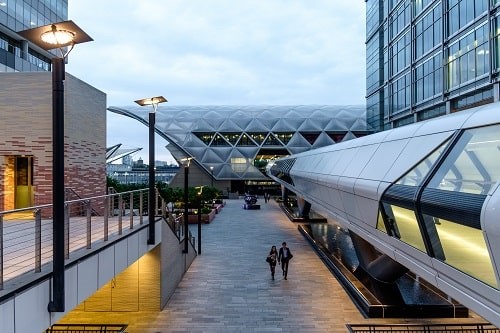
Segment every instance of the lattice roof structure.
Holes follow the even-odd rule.
[[[155,131],[170,143],[167,148],[177,160],[186,157],[194,157],[194,161],[209,174],[212,172],[209,167],[213,167],[213,176],[217,179],[231,179],[260,180],[267,179],[263,169],[255,161],[268,160],[317,148],[358,137],[368,134],[366,122],[366,106],[297,105],[297,106],[173,106],[161,104],[157,108]],[[148,110],[139,106],[116,107],[110,106],[108,110],[137,120],[148,126]]]

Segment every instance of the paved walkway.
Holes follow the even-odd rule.
[[[297,225],[289,221],[274,200],[269,203],[260,202],[262,210],[242,210],[243,200],[228,200],[227,204],[210,225],[202,225],[202,254],[196,258],[165,308],[159,313],[142,312],[136,313],[110,313],[102,315],[115,322],[129,322],[129,333],[234,332],[347,332],[346,323],[370,323],[409,322],[403,319],[364,319],[342,287],[318,257],[316,253],[297,229]],[[289,268],[288,280],[284,280],[278,267],[276,280],[272,280],[265,258],[272,244],[280,247],[282,241],[286,241],[294,255]],[[437,322],[467,322],[469,319],[438,319]],[[411,322],[430,323],[432,319],[411,320]],[[191,225],[193,233],[197,235],[197,225]]]

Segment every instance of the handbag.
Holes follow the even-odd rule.
[[[272,257],[268,256],[267,255],[266,262],[271,263],[271,258]]]

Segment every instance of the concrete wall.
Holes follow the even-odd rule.
[[[0,73],[0,142],[0,210],[13,209],[13,185],[12,157],[21,155],[34,157],[34,206],[52,202],[52,77],[50,72],[24,72],[22,73]],[[105,194],[106,190],[105,164],[106,158],[106,95],[102,92],[66,73],[65,88],[65,186],[74,188],[82,198]]]
[[[182,278],[196,257],[195,249],[189,244],[189,251],[187,255],[182,252],[184,248],[184,243],[179,241],[169,227],[164,222],[162,230],[161,257],[161,271],[160,275],[161,287],[160,285],[161,295],[160,305],[163,309],[174,292]]]

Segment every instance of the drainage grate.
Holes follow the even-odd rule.
[[[58,332],[81,333],[89,332],[112,333],[126,333],[126,328],[129,326],[125,324],[54,324],[44,332],[47,333]]]
[[[422,332],[429,333],[500,333],[500,329],[493,325],[488,323],[474,323],[469,324],[345,324],[350,333],[388,333],[401,332],[420,333]]]

